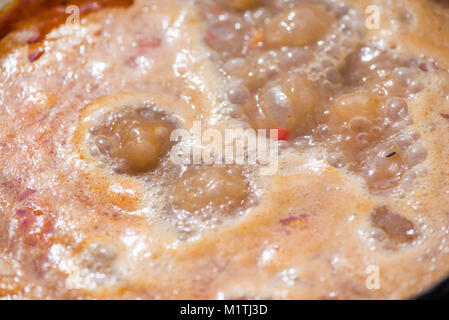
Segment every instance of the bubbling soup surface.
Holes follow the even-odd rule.
[[[80,26],[64,24],[65,5],[57,1],[34,7],[36,15],[26,14],[22,5],[15,7],[0,22],[0,108],[5,116],[0,119],[0,238],[0,296],[8,298],[239,299],[339,299],[410,298],[425,291],[449,273],[449,167],[448,158],[449,56],[441,40],[449,40],[444,14],[448,9],[433,1],[417,0],[412,3],[377,1],[382,9],[378,30],[367,27],[367,1],[301,0],[161,0],[80,2]],[[244,164],[222,158],[210,164],[190,152],[209,150],[207,139],[194,137],[199,122],[202,131],[211,130],[219,135],[232,128],[256,134],[260,129],[276,129],[277,141],[267,135],[257,137],[278,147],[265,164],[244,162],[258,152],[247,143],[242,146]],[[375,290],[366,285],[370,270],[380,270],[380,288]],[[261,172],[268,164],[276,163],[276,170],[267,176]],[[225,138],[214,142],[224,151]]]

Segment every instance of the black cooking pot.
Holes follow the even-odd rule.
[[[449,277],[448,277],[421,295],[416,298],[418,300],[449,300]]]

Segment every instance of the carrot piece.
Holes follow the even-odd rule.
[[[284,140],[288,140],[289,136],[289,130],[281,128],[277,128],[278,134],[278,141]]]

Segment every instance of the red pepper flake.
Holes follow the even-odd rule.
[[[281,128],[277,128],[276,130],[278,131],[278,141],[282,141],[283,139],[283,141],[288,140],[289,136],[289,130]]]
[[[41,57],[44,52],[44,49],[42,47],[38,47],[38,48],[30,52],[28,56],[28,60],[31,62],[33,62]]]
[[[142,48],[146,49],[159,47],[161,44],[161,38],[157,37],[150,37],[152,38],[142,39],[138,41],[138,45],[141,49]]]
[[[206,37],[207,41],[211,41],[215,40],[217,36],[216,35],[215,33],[209,30],[208,32],[207,30]]]
[[[446,119],[449,120],[449,114],[440,113],[441,116]]]
[[[309,216],[309,214],[301,214],[297,215],[293,215],[283,219],[279,220],[280,225],[283,227],[284,231],[288,234],[293,230],[297,228],[301,230],[305,228],[306,228],[307,221]]]
[[[283,226],[290,226],[299,225],[301,221],[302,220],[298,217],[294,216],[290,216],[290,217],[283,219],[280,220],[280,224]]]

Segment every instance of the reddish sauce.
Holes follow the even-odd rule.
[[[80,15],[95,11],[102,8],[109,7],[129,7],[133,2],[133,0],[98,0],[94,1],[90,0],[67,1],[55,0],[20,0],[11,10],[0,17],[0,39],[12,31],[23,29],[33,29],[35,33],[28,41],[28,43],[36,43],[42,40],[52,29],[65,21],[70,16],[66,12],[66,8],[71,5],[78,6]]]

